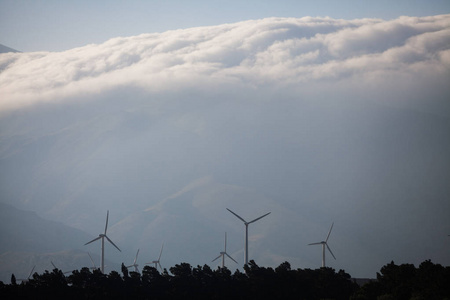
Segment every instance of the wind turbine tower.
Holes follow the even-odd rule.
[[[107,230],[109,214],[109,210],[108,209],[107,214],[105,229],[104,233],[100,234],[99,235],[98,237],[86,243],[85,245],[87,245],[91,243],[100,239],[101,239],[101,271],[104,275],[104,240],[105,238],[116,248],[121,252],[121,251],[111,240],[106,234]]]
[[[225,256],[227,256],[236,263],[238,262],[232,258],[226,251],[227,237],[226,231],[225,233],[225,242],[224,251],[219,253],[221,254],[211,262],[213,262],[220,258],[221,256],[222,258],[222,269],[224,268],[225,262]]]
[[[260,219],[270,214],[270,212],[259,217],[253,220],[248,222],[246,221],[241,217],[229,209],[228,208],[226,209],[242,221],[244,222],[245,228],[245,263],[247,266],[248,262],[248,225],[255,222]]]
[[[327,248],[335,260],[336,260],[336,258],[329,247],[327,242],[330,236],[334,223],[332,223],[331,227],[327,236],[326,240],[324,241],[308,244],[311,245],[322,245],[322,267],[325,267],[325,247]]]

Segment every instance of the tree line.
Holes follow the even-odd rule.
[[[97,269],[84,268],[74,271],[67,277],[58,269],[40,274],[36,273],[27,281],[19,284],[12,274],[10,284],[0,283],[0,298],[5,299],[337,299],[375,299],[450,299],[450,267],[444,267],[426,260],[418,268],[410,264],[397,265],[392,262],[382,267],[375,280],[360,286],[343,270],[336,271],[328,267],[317,269],[299,269],[293,270],[288,262],[284,262],[274,269],[258,266],[253,260],[244,266],[244,273],[237,270],[233,273],[226,268],[211,269],[208,265],[193,267],[187,263],[180,263],[169,269],[170,273],[165,269],[161,273],[153,267],[145,266],[141,273],[131,272],[122,264],[121,274],[115,270],[107,274],[103,274]]]

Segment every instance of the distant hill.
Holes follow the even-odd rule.
[[[85,266],[90,268],[92,264],[87,253],[87,248],[83,249],[83,244],[94,238],[81,230],[72,228],[61,223],[47,220],[40,217],[34,212],[21,210],[6,204],[0,202],[0,281],[8,282],[12,273],[21,278],[27,277],[33,266],[36,266],[35,272],[41,272],[52,269],[51,260],[59,268],[64,271],[71,271]],[[90,253],[98,267],[100,259],[96,253]],[[117,266],[108,261],[106,264],[117,269]]]
[[[79,248],[93,237],[80,230],[72,228],[61,223],[43,219],[33,212],[29,211],[20,210],[10,205],[0,203],[0,239],[2,242],[0,245],[0,254],[9,251],[29,251],[31,248],[36,252],[60,251],[66,249]]]
[[[10,48],[4,45],[0,44],[0,53],[16,52],[21,52],[12,48]]]

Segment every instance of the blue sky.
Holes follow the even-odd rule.
[[[312,1],[284,1],[250,0],[244,1],[226,0],[208,0],[186,1],[175,0],[155,1],[58,1],[52,0],[40,1],[0,0],[0,43],[21,51],[60,51],[82,46],[92,43],[100,43],[117,36],[130,36],[143,33],[162,32],[168,30],[201,26],[216,25],[252,19],[258,19],[275,16],[280,17],[328,16],[334,18],[352,19],[357,18],[375,18],[392,19],[402,15],[415,16],[424,16],[450,13],[450,0],[380,1],[349,0],[341,1],[324,0]]]

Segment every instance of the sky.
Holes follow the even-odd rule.
[[[450,16],[445,1],[390,2],[340,1],[341,6],[322,1],[320,6],[307,6],[302,13],[298,1],[267,4],[210,1],[188,6],[184,3],[147,6],[149,1],[103,5],[75,2],[1,2],[1,22],[9,24],[10,37],[2,32],[0,43],[26,52],[0,54],[0,187],[1,201],[94,235],[104,226],[105,209],[110,209],[110,236],[124,253],[107,253],[117,263],[133,259],[139,247],[143,256],[158,252],[165,242],[164,267],[185,261],[194,265],[210,263],[222,246],[224,231],[228,232],[230,255],[243,265],[243,225],[227,208],[250,220],[271,211],[270,215],[250,226],[250,254],[259,264],[274,267],[287,260],[295,267],[310,268],[320,266],[320,248],[306,245],[323,239],[334,221],[330,244],[337,259],[327,258],[327,265],[359,277],[373,277],[386,262],[418,264],[427,259],[449,266],[450,156]],[[98,251],[95,244],[81,250]]]
[[[253,0],[246,1],[202,0],[189,1],[175,0],[153,1],[71,1],[48,0],[44,1],[0,0],[0,43],[23,52],[38,51],[61,51],[94,43],[101,43],[111,38],[178,29],[232,23],[245,20],[272,17],[326,17],[347,19],[364,18],[380,18],[388,20],[404,15],[413,16],[426,16],[450,13],[450,2],[446,0],[406,0],[390,1],[386,0],[376,1],[354,0],[332,1],[334,0],[302,1],[291,0],[287,1]]]

